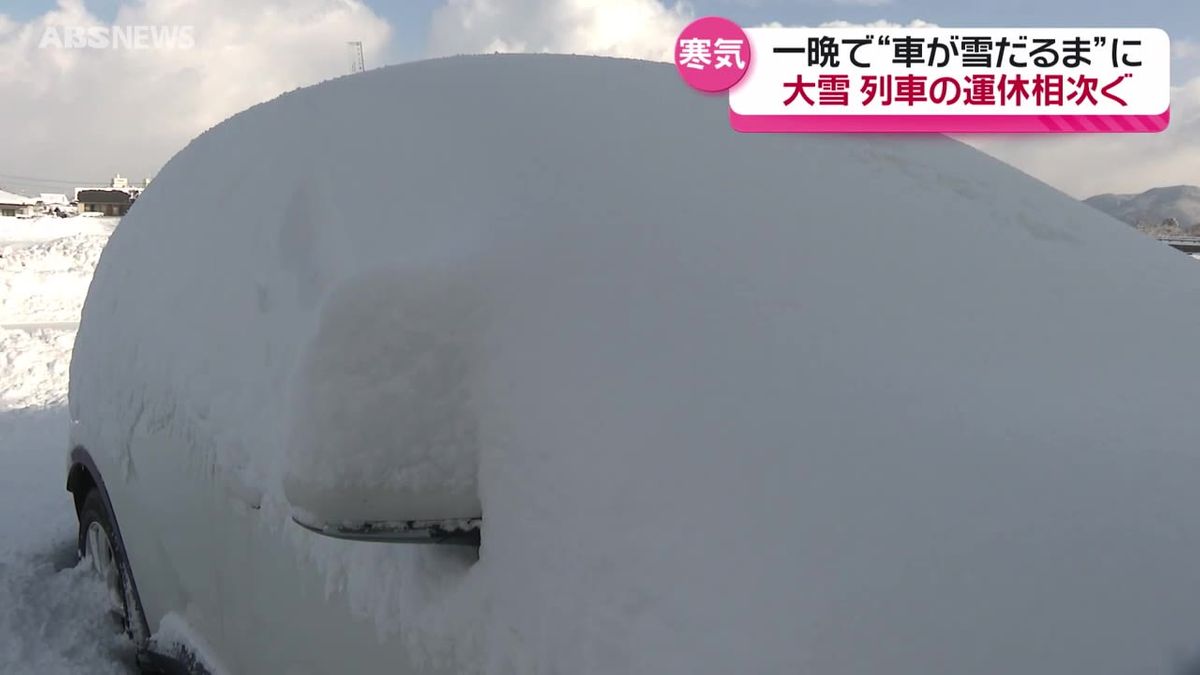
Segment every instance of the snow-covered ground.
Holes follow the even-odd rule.
[[[43,218],[30,220],[0,217],[0,411],[65,403],[69,361],[80,310],[99,255],[116,222],[113,218]]]
[[[10,675],[45,673],[132,673],[133,651],[104,614],[104,589],[86,570],[76,567],[75,539],[76,523],[64,485],[64,461],[68,424],[65,404],[68,370],[79,312],[98,256],[117,221],[92,218],[26,220],[0,217],[0,548],[0,672]]]

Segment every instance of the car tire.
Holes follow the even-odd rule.
[[[113,618],[125,632],[132,635],[129,609],[130,603],[127,591],[129,584],[129,567],[115,536],[116,530],[99,489],[91,489],[82,502],[79,514],[78,548],[80,559],[88,561],[92,570],[99,575],[106,588],[109,610]]]

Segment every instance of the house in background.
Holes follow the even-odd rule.
[[[118,217],[123,216],[127,213],[134,200],[134,196],[124,190],[108,188],[84,188],[76,190],[76,199],[81,213],[98,213],[102,215]]]
[[[91,188],[75,188],[75,199],[80,213],[97,213],[102,215],[119,217],[125,215],[144,187],[135,185],[131,186],[126,178],[118,174],[112,179],[109,187]]]
[[[36,203],[36,200],[0,189],[0,216],[15,217],[27,217],[33,215],[33,209]]]
[[[61,217],[66,217],[75,213],[75,209],[71,205],[70,201],[65,194],[55,193],[41,193],[37,199],[38,210],[45,215],[51,215]]]

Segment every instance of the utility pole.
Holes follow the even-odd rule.
[[[351,50],[351,74],[365,72],[365,66],[363,48],[363,43],[360,41],[352,41],[347,43]]]

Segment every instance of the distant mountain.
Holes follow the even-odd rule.
[[[1143,232],[1157,236],[1200,236],[1200,187],[1187,185],[1152,188],[1140,194],[1102,194],[1083,200],[1088,204],[1136,227]]]

